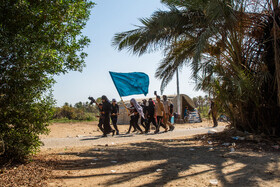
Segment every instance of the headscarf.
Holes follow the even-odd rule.
[[[139,105],[137,101],[133,98],[129,101],[133,104],[134,107],[140,115],[144,118],[145,118],[142,107]]]
[[[109,114],[111,111],[111,106],[110,102],[106,96],[104,95],[100,98],[103,100],[105,100],[105,102],[103,102],[103,111],[104,111],[106,115],[110,115]]]
[[[108,98],[104,95],[101,97],[101,100],[105,100],[105,102],[109,102]]]

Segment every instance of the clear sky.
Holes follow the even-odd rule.
[[[122,72],[143,72],[149,75],[150,79],[150,85],[147,97],[153,97],[153,93],[156,89],[160,94],[160,80],[155,79],[154,76],[156,69],[163,56],[162,50],[155,53],[145,54],[141,57],[135,56],[126,51],[118,51],[111,45],[113,37],[115,33],[134,29],[136,25],[141,25],[138,18],[149,17],[152,13],[158,9],[166,9],[165,5],[161,4],[159,0],[95,0],[96,6],[91,10],[91,15],[83,34],[88,36],[91,40],[91,45],[84,51],[88,53],[86,60],[86,66],[82,72],[73,72],[55,77],[56,82],[53,93],[57,102],[57,106],[61,106],[66,102],[74,104],[80,101],[84,102],[88,101],[88,96],[92,96],[95,98],[105,95],[110,99],[115,98],[120,101],[120,98],[109,75],[109,71]],[[192,97],[200,95],[205,96],[203,92],[198,92],[194,90],[195,85],[190,78],[191,72],[187,66],[179,73],[180,89],[180,93],[186,94]],[[176,76],[163,92],[167,95],[176,94]],[[145,95],[137,95],[122,98],[126,100],[133,97],[142,99]]]

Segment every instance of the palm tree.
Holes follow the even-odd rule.
[[[200,114],[203,110],[203,100],[202,96],[198,96],[199,110]],[[201,108],[202,108],[202,109],[201,110]]]
[[[161,79],[161,91],[163,91],[166,86],[172,79],[177,69],[181,68],[185,65],[190,63],[195,77],[196,77],[200,67],[202,53],[208,51],[214,43],[218,43],[224,36],[227,28],[235,24],[236,20],[230,5],[232,1],[228,0],[221,2],[218,0],[209,1],[198,0],[194,1],[184,1],[184,3],[176,7],[172,1],[161,1],[167,4],[169,10],[165,11],[161,10],[156,11],[150,18],[139,19],[143,26],[138,26],[136,29],[116,34],[113,40],[113,45],[119,50],[126,49],[134,54],[139,55],[161,49],[165,51],[165,57],[160,64],[156,72],[156,78]]]
[[[198,98],[197,97],[193,97],[193,99],[192,99],[194,103],[196,108],[198,107]]]
[[[120,50],[127,49],[134,54],[140,55],[160,49],[164,50],[165,55],[156,72],[156,77],[162,80],[161,89],[162,91],[172,78],[176,70],[188,65],[192,66],[193,76],[198,84],[197,88],[209,92],[209,96],[214,99],[215,104],[227,112],[231,119],[232,124],[238,129],[256,132],[264,132],[271,135],[272,129],[280,135],[280,128],[277,124],[280,120],[280,51],[279,28],[280,24],[278,0],[252,2],[248,0],[234,1],[226,0],[222,1],[218,0],[207,1],[201,0],[185,1],[161,0],[169,6],[167,11],[157,10],[150,18],[140,19],[142,25],[133,30],[116,34],[112,43]]]

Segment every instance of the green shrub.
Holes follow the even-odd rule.
[[[85,36],[80,35],[90,15],[90,10],[95,3],[85,0],[61,1],[34,1],[28,0],[20,1],[2,0],[0,8],[0,44],[0,139],[4,139],[5,151],[3,157],[14,160],[23,161],[38,150],[41,144],[39,140],[39,135],[48,132],[47,127],[52,116],[52,108],[54,103],[52,99],[52,95],[47,96],[47,94],[54,84],[54,77],[72,71],[81,71],[85,64],[85,57],[88,55],[82,51],[89,44],[90,40]],[[69,118],[75,118],[74,113],[66,109]]]
[[[1,124],[1,130],[0,135],[3,139],[5,150],[3,157],[10,160],[24,161],[34,154],[40,149],[41,142],[38,135],[48,133],[47,127],[49,123],[48,122],[51,118],[53,114],[52,111],[52,99],[46,99],[36,103],[31,102],[31,103],[20,104],[20,100],[18,100],[19,105],[15,102],[13,108],[9,110],[8,109],[0,116],[6,122]],[[13,115],[15,117],[9,117]],[[8,105],[11,106],[11,103]]]
[[[92,121],[96,120],[95,115],[96,117],[96,112],[85,112],[88,111],[84,108],[78,107],[80,108],[75,108],[68,105],[64,105],[62,108],[58,107],[54,109],[55,111],[54,113],[52,122],[58,122],[83,121]],[[92,111],[94,111],[93,109]]]

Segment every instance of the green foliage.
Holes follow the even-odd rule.
[[[89,44],[89,39],[81,35],[81,31],[84,27],[89,16],[93,3],[87,0],[61,1],[42,0],[34,1],[28,0],[22,1],[12,0],[5,0],[1,2],[0,11],[0,97],[0,136],[3,138],[5,146],[5,152],[4,156],[9,159],[23,160],[37,151],[41,144],[39,140],[39,135],[43,133],[47,133],[47,127],[53,115],[52,110],[54,102],[52,96],[49,92],[54,82],[53,76],[62,73],[66,73],[71,70],[77,71],[81,71],[84,64],[84,60],[87,55],[81,51]]]
[[[198,108],[198,110],[200,113],[202,118],[207,118],[209,117],[208,114],[210,106],[209,103],[210,103],[208,99],[208,97],[206,94],[203,98],[202,96],[195,97],[192,99],[194,103],[196,108]]]
[[[57,122],[76,121],[91,121],[96,120],[95,116],[99,113],[97,107],[95,106],[90,106],[88,102],[86,103],[79,102],[75,104],[74,107],[70,106],[67,102],[63,107],[59,107],[55,108],[55,112],[54,113],[52,122]]]
[[[162,80],[161,92],[172,79],[176,71],[186,65],[192,67],[193,77],[198,84],[198,88],[208,92],[218,109],[229,117],[233,126],[238,129],[256,133],[264,133],[268,135],[280,136],[280,54],[280,42],[279,15],[280,9],[278,1],[257,1],[253,3],[249,0],[234,1],[230,0],[214,0],[210,1],[200,0],[161,0],[168,6],[169,10],[157,10],[148,18],[141,19],[142,25],[136,27],[136,29],[116,34],[112,44],[120,50],[126,49],[134,54],[139,55],[161,49],[165,50],[165,55],[156,72],[156,77]]]

